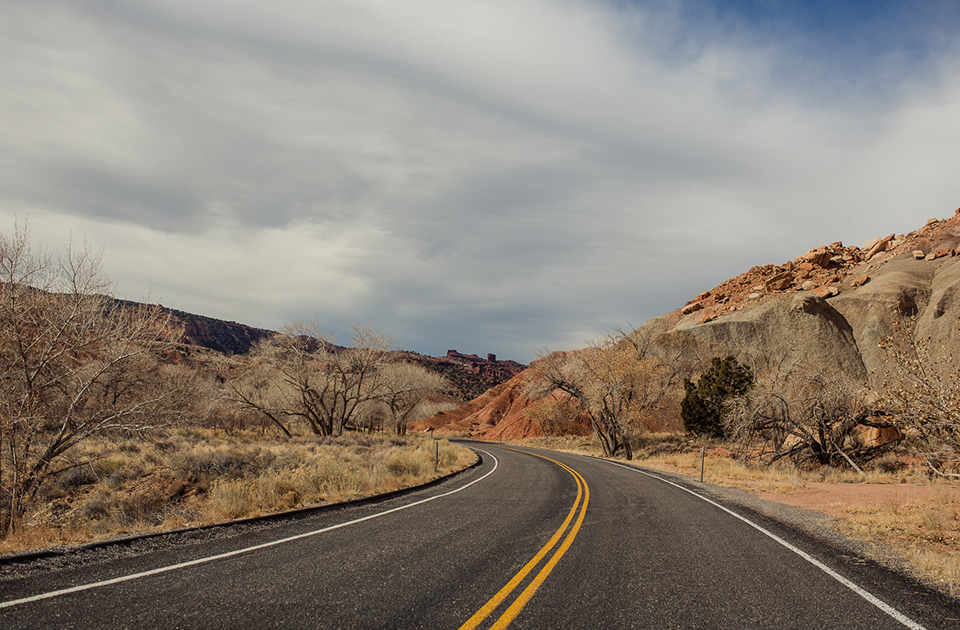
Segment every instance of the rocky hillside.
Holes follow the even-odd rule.
[[[905,235],[888,234],[856,247],[836,242],[814,248],[784,264],[759,266],[702,293],[670,313],[650,320],[634,332],[662,346],[684,344],[704,358],[733,354],[746,360],[757,357],[804,362],[819,370],[843,375],[857,381],[878,386],[889,368],[885,354],[877,347],[881,336],[890,334],[896,321],[904,316],[917,316],[917,335],[948,352],[960,352],[960,255],[960,209],[955,216],[945,220],[931,219],[920,229]],[[428,418],[415,428],[435,427],[438,432],[463,432],[483,438],[516,437],[540,434],[522,412],[529,403],[522,395],[523,373],[509,382],[445,416]]]
[[[225,321],[172,309],[168,309],[171,327],[178,332],[176,340],[179,343],[207,348],[229,356],[247,354],[256,342],[274,333],[269,330],[256,328],[230,321]]]
[[[408,426],[413,430],[426,431],[434,431],[440,434],[472,434],[488,439],[513,438],[539,434],[523,413],[531,402],[522,394],[524,382],[530,373],[526,370],[519,373],[511,379],[492,388],[466,404],[456,409],[439,413],[426,419],[412,423]]]
[[[509,380],[528,366],[509,360],[503,361],[497,360],[495,355],[489,353],[485,360],[476,355],[465,355],[453,350],[448,350],[445,357],[430,357],[410,352],[404,353],[404,359],[418,364],[445,377],[449,384],[450,395],[463,401],[469,401],[481,396],[484,392]]]
[[[924,227],[905,235],[890,235],[872,240],[861,247],[845,247],[839,242],[817,248],[781,265],[757,267],[700,295],[676,311],[649,321],[635,332],[665,343],[680,341],[692,344],[703,357],[729,354],[796,360],[878,386],[889,367],[885,354],[877,347],[881,336],[891,334],[895,321],[905,316],[917,316],[917,336],[931,339],[932,343],[947,350],[958,348],[957,322],[960,312],[956,289],[960,288],[960,257],[956,256],[960,237],[960,214],[945,220],[930,219]]]

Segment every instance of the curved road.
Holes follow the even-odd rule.
[[[242,527],[154,541],[139,553],[89,552],[50,570],[27,570],[24,576],[0,578],[0,628],[714,628],[960,628],[958,603],[864,560],[847,556],[774,521],[699,495],[692,484],[679,485],[663,476],[600,460],[536,450],[473,444],[482,454],[483,464],[436,486],[383,501],[324,512],[257,527]]]

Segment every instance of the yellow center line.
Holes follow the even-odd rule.
[[[576,523],[569,533],[561,546],[546,565],[504,613],[492,627],[492,630],[503,630],[516,617],[546,579],[560,559],[568,550],[579,531],[584,520],[589,499],[589,489],[582,477],[570,468],[563,466],[584,484],[585,494],[583,505]]]
[[[577,498],[561,527],[555,532],[551,538],[525,566],[497,593],[476,612],[459,630],[472,630],[478,627],[523,581],[557,543],[570,524],[579,506],[581,512],[576,523],[553,556],[491,628],[500,629],[506,628],[529,601],[551,572],[560,559],[569,548],[578,533],[584,519],[589,499],[589,488],[581,475],[568,466],[554,459],[525,451],[517,451],[538,457],[552,462],[566,470],[574,477],[578,487]]]

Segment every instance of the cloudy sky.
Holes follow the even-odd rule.
[[[960,203],[960,11],[958,2],[865,2],[548,0],[30,0],[0,1],[0,231],[28,218],[34,239],[55,247],[72,234],[105,248],[106,268],[122,296],[270,329],[295,319],[317,318],[344,343],[351,323],[369,323],[409,349],[436,356],[451,348],[528,362],[540,347],[565,348],[618,327],[637,326],[756,264],[779,263],[833,240],[858,245],[873,237],[920,228],[928,218],[950,216]]]

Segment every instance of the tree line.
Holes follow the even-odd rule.
[[[339,436],[346,427],[363,427],[369,430],[379,430],[389,427],[401,435],[405,433],[407,423],[422,416],[429,407],[430,397],[446,391],[446,379],[413,363],[398,361],[389,353],[396,348],[388,336],[376,333],[370,326],[354,325],[351,345],[346,348],[335,346],[332,337],[324,334],[318,321],[287,324],[275,335],[258,342],[253,352],[254,367],[229,385],[231,398],[241,407],[264,415],[285,435],[290,436],[288,425],[292,422],[302,423],[317,436]]]
[[[577,420],[588,423],[605,456],[632,458],[634,449],[665,415],[687,434],[725,441],[740,455],[770,464],[786,459],[801,467],[847,466],[861,472],[863,464],[903,444],[922,457],[933,474],[960,478],[960,366],[928,338],[917,337],[915,320],[905,316],[880,343],[893,368],[874,384],[823,371],[791,357],[723,356],[704,359],[686,337],[675,335],[651,340],[638,331],[612,333],[578,351],[543,353],[532,365],[526,393],[534,401],[527,413],[547,432],[568,430]]]

